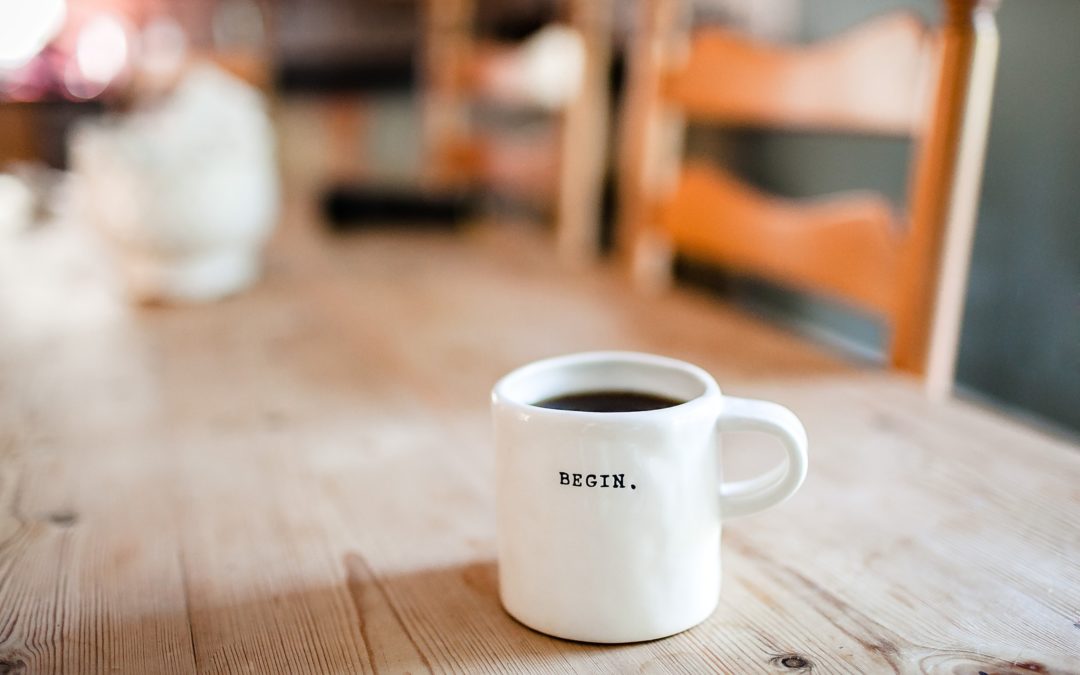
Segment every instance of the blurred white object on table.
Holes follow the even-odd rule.
[[[210,64],[199,63],[187,70],[168,94],[127,113],[82,126],[73,137],[71,151],[77,206],[82,217],[101,230],[112,245],[135,296],[145,300],[207,301],[248,288],[258,277],[260,253],[278,217],[280,197],[273,129],[264,98],[258,90]]]
[[[10,174],[0,173],[0,235],[19,232],[28,228],[33,221],[35,206],[33,191],[17,176]]]
[[[474,76],[483,94],[503,101],[537,106],[546,110],[559,110],[566,106],[580,91],[583,82],[586,54],[584,40],[577,30],[564,25],[550,24],[534,33],[523,43],[510,48],[500,45],[488,47],[486,57],[477,60]]]

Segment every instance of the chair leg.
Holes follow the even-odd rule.
[[[361,140],[364,136],[367,123],[367,112],[363,102],[358,97],[338,96],[327,101],[324,107],[324,118],[329,142],[328,165],[331,180],[339,182],[351,182],[360,178],[366,173],[365,158],[360,149]]]
[[[602,194],[608,159],[607,144],[609,113],[608,79],[610,66],[610,39],[613,9],[611,0],[574,0],[570,5],[571,22],[583,37],[586,53],[581,89],[566,109],[563,120],[556,221],[556,236],[559,255],[568,264],[578,264],[595,260],[599,251]]]
[[[940,120],[931,126],[934,132],[924,141],[912,199],[911,229],[900,280],[900,293],[890,357],[893,367],[923,376],[929,396],[939,399],[949,395],[953,383],[971,246],[973,237],[990,113],[999,41],[994,15],[995,3],[982,0],[949,0],[939,60],[939,82],[933,114]]]
[[[653,229],[643,228],[632,244],[630,266],[633,284],[639,290],[650,293],[659,293],[671,287],[673,283],[673,268],[674,250],[670,239]]]

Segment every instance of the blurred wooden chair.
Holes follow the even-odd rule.
[[[272,95],[274,87],[275,65],[272,54],[268,50],[260,51],[254,49],[248,50],[232,49],[234,50],[211,50],[197,51],[193,55],[196,60],[201,60],[212,63],[236,77],[244,81],[268,95]]]
[[[566,24],[579,36],[584,63],[578,88],[566,101],[547,101],[524,67],[520,45],[479,40],[474,33],[476,0],[426,0],[424,6],[424,119],[430,182],[438,186],[472,186],[542,194],[549,199],[554,190],[555,235],[560,256],[569,261],[591,260],[598,251],[603,182],[606,174],[609,103],[608,85],[613,0],[567,0]],[[558,117],[558,141],[545,138],[531,144],[485,132],[474,124],[469,110],[480,100],[504,106],[546,108]],[[564,80],[575,73],[563,73]]]
[[[0,101],[0,172],[9,163],[34,160],[40,158],[40,150],[37,138],[38,132],[34,109],[32,104]]]
[[[279,4],[271,0],[245,0],[241,2],[227,2],[216,0],[212,7],[212,14],[208,19],[214,26],[214,46],[195,51],[195,56],[203,58],[214,63],[219,67],[269,95],[273,94],[277,69],[275,50],[273,44],[274,36],[279,33],[278,20]]]
[[[884,319],[891,332],[890,366],[923,376],[929,393],[941,395],[951,389],[984,153],[998,44],[992,4],[976,0],[945,0],[941,28],[929,29],[911,14],[887,14],[822,43],[803,47],[760,43],[720,26],[687,31],[682,4],[674,0],[644,0],[630,67],[630,82],[620,145],[620,245],[639,284],[661,288],[669,277],[673,252],[718,263],[734,271],[830,296]],[[882,195],[858,191],[809,200],[786,199],[761,193],[715,165],[681,161],[681,139],[685,120],[728,125],[911,137],[914,149],[908,204],[902,219]]]

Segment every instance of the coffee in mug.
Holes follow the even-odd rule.
[[[670,407],[683,403],[683,401],[659,395],[641,392],[620,390],[608,390],[566,394],[539,401],[535,405],[545,408],[589,412],[638,412]]]

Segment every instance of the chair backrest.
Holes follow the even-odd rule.
[[[675,0],[644,0],[630,65],[631,72],[620,145],[620,241],[640,284],[657,285],[667,279],[673,250],[718,262],[736,271],[833,297],[885,319],[891,330],[890,361],[893,367],[923,375],[930,391],[943,394],[951,387],[997,53],[997,37],[991,4],[975,0],[946,0],[941,28],[930,29],[910,14],[894,14],[871,20],[832,39],[810,46],[780,46],[755,41],[725,28],[685,29],[683,5]],[[727,125],[910,137],[915,147],[907,208],[898,211],[881,194],[854,192],[810,200],[789,200],[765,194],[711,164],[681,162],[681,132],[686,120]]]
[[[208,51],[198,53],[194,56],[212,63],[263,92],[270,95],[273,91],[274,81],[274,65],[271,56],[267,51],[252,50]]]
[[[540,142],[540,147],[509,144],[474,127],[468,111],[478,98],[517,106],[529,105],[530,72],[522,72],[522,82],[505,82],[507,71],[512,75],[518,46],[478,40],[474,33],[476,0],[426,0],[422,5],[424,13],[424,62],[425,135],[430,167],[429,180],[436,184],[540,184],[540,191],[554,192],[556,242],[561,257],[574,262],[594,258],[599,247],[599,224],[603,182],[607,166],[609,96],[608,81],[613,0],[567,0],[565,22],[580,36],[583,64],[578,92],[552,111],[558,118],[558,143]],[[520,168],[526,172],[523,176],[514,175]],[[556,157],[546,156],[555,149]]]

